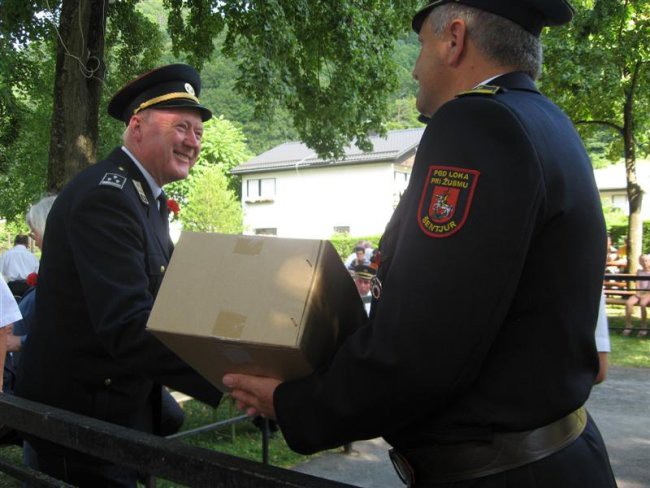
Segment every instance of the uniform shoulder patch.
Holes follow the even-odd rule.
[[[127,179],[125,176],[119,174],[113,173],[106,173],[103,177],[99,184],[105,186],[111,186],[119,189],[123,189]]]
[[[469,214],[474,193],[480,174],[478,170],[448,166],[431,165],[429,169],[422,192],[418,209],[418,223],[422,231],[430,237],[439,238],[447,237],[459,231],[463,226]]]
[[[502,87],[494,85],[479,85],[474,88],[470,90],[459,93],[457,97],[469,96],[474,95],[495,95],[501,93],[505,91]]]

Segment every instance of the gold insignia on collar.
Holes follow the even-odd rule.
[[[459,93],[457,96],[458,97],[470,95],[495,95],[503,91],[502,87],[494,85],[479,85],[474,88],[470,90]]]
[[[142,185],[139,181],[135,180],[132,180],[132,181],[137,192],[143,204],[148,205],[149,205],[149,202],[143,189]]]

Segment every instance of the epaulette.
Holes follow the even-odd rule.
[[[117,188],[121,190],[124,186],[127,180],[126,176],[118,174],[119,173],[107,172],[103,177],[99,183],[99,185],[105,186],[109,186]]]
[[[473,95],[495,95],[501,93],[505,91],[502,87],[494,85],[479,85],[474,88],[470,90],[459,93],[457,96],[458,97]]]

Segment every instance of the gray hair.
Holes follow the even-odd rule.
[[[461,19],[465,21],[468,34],[473,40],[481,52],[489,59],[503,66],[512,66],[527,73],[535,80],[540,76],[542,68],[542,45],[540,40],[515,23],[510,20],[486,11],[464,5],[454,4],[445,4],[433,10],[429,17],[434,33],[441,34],[448,25],[455,19]]]
[[[46,196],[36,203],[32,205],[26,215],[26,221],[27,225],[42,236],[44,235],[47,217],[56,198],[56,196]]]

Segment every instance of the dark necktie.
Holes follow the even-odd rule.
[[[166,195],[162,191],[158,197],[159,207],[159,212],[163,223],[163,227],[166,233],[166,237],[170,236],[169,235],[169,217],[168,219],[169,212]]]
[[[158,197],[157,199],[159,203],[159,211],[162,219],[166,222],[168,222],[168,211],[167,200],[166,196],[164,192],[161,192]]]

